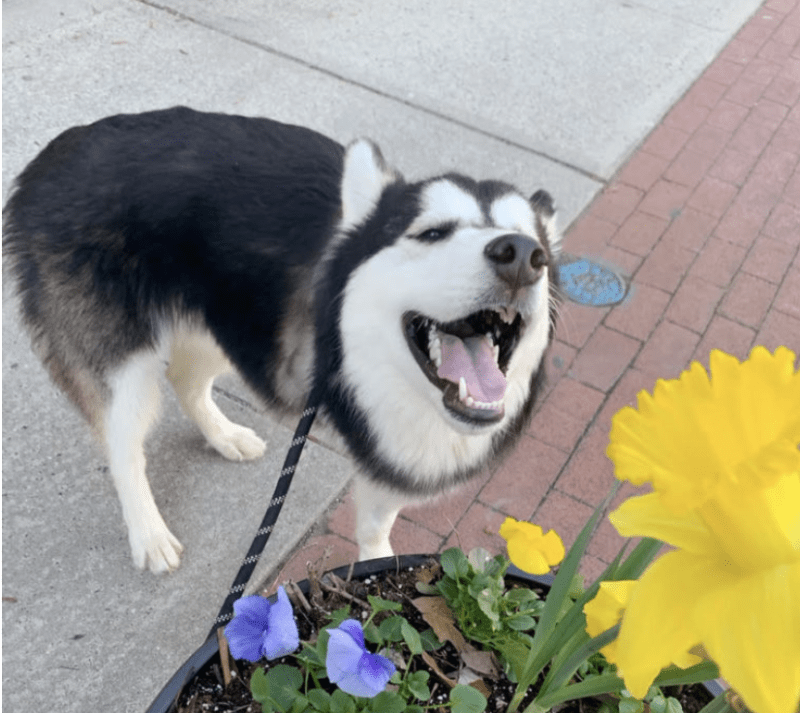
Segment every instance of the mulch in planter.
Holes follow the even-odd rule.
[[[419,595],[416,586],[421,576],[427,580],[441,572],[438,563],[433,559],[422,565],[389,570],[362,580],[354,578],[349,581],[331,574],[321,580],[309,571],[309,593],[306,598],[295,586],[287,588],[296,615],[301,640],[313,640],[320,629],[328,623],[332,612],[349,605],[352,618],[366,618],[370,609],[366,596],[371,595],[400,603],[403,608],[399,613],[421,632],[430,628],[412,602]],[[178,699],[176,713],[199,713],[209,711],[221,713],[261,713],[261,704],[253,701],[249,689],[249,681],[254,669],[282,663],[293,665],[294,660],[291,656],[270,662],[254,664],[246,661],[236,661],[232,666],[232,675],[229,685],[225,685],[219,657],[215,656],[186,687]],[[449,685],[445,679],[457,680],[461,661],[458,651],[448,642],[431,653],[439,672],[427,667],[421,657],[413,657],[412,664],[417,670],[421,667],[430,672],[429,686],[432,693],[429,705],[448,701]],[[662,689],[665,696],[673,696],[681,702],[685,713],[696,713],[714,697],[701,685],[666,687]],[[504,711],[516,688],[501,672],[498,680],[484,680],[482,691],[488,698],[487,712]],[[558,707],[559,713],[593,713],[601,707],[601,700],[586,699],[564,703]],[[374,620],[377,625],[387,613],[379,613]],[[507,586],[515,586],[513,578],[506,576]],[[532,699],[532,695],[522,703],[520,710]],[[547,592],[542,587],[538,592],[543,595]]]

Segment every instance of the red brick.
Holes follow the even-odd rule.
[[[665,180],[659,180],[645,196],[639,205],[639,211],[667,220],[673,219],[680,211],[691,193],[690,189],[685,186]]]
[[[790,57],[792,48],[791,46],[777,40],[773,37],[764,44],[758,53],[759,57],[777,62],[783,62]]]
[[[703,123],[709,113],[709,109],[684,99],[676,104],[667,114],[663,120],[663,124],[669,127],[691,134]]]
[[[772,148],[796,155],[800,154],[800,114],[795,118],[788,117],[778,129],[773,136],[771,143]],[[800,108],[800,103],[797,104],[798,108]]]
[[[640,343],[636,340],[604,327],[600,326],[578,355],[573,364],[571,371],[573,377],[604,392],[611,388],[628,366],[639,349]]]
[[[542,408],[533,419],[529,433],[548,444],[570,453],[575,446],[603,401],[603,394],[570,378],[565,378],[560,380],[548,397]]]
[[[674,291],[691,265],[695,257],[695,252],[681,246],[662,240],[653,250],[635,276],[636,281],[670,292]]]
[[[758,155],[742,153],[744,152],[729,149],[725,149],[710,170],[709,175],[715,177],[732,184],[740,186],[744,184],[753,166],[758,159]]]
[[[769,217],[763,230],[765,235],[772,237],[785,243],[790,246],[797,246],[800,241],[800,207],[795,206],[787,203],[780,203],[775,208]]]
[[[717,223],[717,217],[687,206],[671,224],[664,236],[663,242],[695,251],[699,251],[708,239]]]
[[[564,244],[572,253],[587,255],[598,255],[607,245],[618,226],[608,221],[600,219],[590,214],[586,214],[578,219],[566,232],[564,238]]]
[[[790,179],[798,162],[798,155],[779,148],[774,144],[770,143],[760,157],[753,170],[753,176],[755,180],[762,180],[770,183],[776,187],[783,187]]]
[[[758,56],[760,45],[756,44],[734,37],[723,50],[714,64],[716,64],[721,61],[730,61],[740,66],[740,70],[744,71],[741,65],[745,65],[754,58]]]
[[[649,190],[670,163],[667,159],[640,150],[625,164],[616,177],[617,182],[629,185],[644,191]]]
[[[418,524],[402,516],[397,519],[390,537],[395,554],[427,554],[439,552],[445,538]]]
[[[641,199],[643,194],[642,190],[623,184],[616,183],[609,186],[591,205],[590,214],[597,218],[619,225],[631,214]]]
[[[709,79],[701,77],[694,84],[687,93],[684,100],[701,107],[713,109],[717,104],[727,89],[725,85]]]
[[[641,256],[647,256],[666,229],[668,224],[666,220],[636,210],[623,224],[611,240],[611,244],[615,246]]]
[[[792,107],[800,100],[800,81],[783,76],[777,76],[766,89],[763,94],[764,97],[773,101]]]
[[[715,159],[711,156],[697,152],[685,147],[665,172],[664,179],[690,187],[696,186],[707,172]]]
[[[566,548],[571,547],[586,522],[592,515],[594,508],[556,490],[550,493],[545,501],[534,515],[532,521],[545,530],[554,529],[562,539]]]
[[[276,574],[270,576],[269,583],[261,590],[267,594],[273,593],[279,585],[289,581],[298,582],[308,578],[308,564],[313,565],[317,570],[325,571],[349,564],[358,560],[358,549],[355,544],[335,535],[320,535],[311,538],[303,545],[298,548]]]
[[[556,338],[548,351],[546,358],[546,377],[544,392],[541,396],[543,400],[548,392],[552,390],[553,386],[567,373],[577,353],[575,348]]]
[[[455,530],[448,538],[442,547],[442,551],[452,547],[461,547],[466,553],[477,547],[482,547],[493,555],[506,553],[505,542],[498,534],[499,529],[506,517],[506,514],[492,509],[479,502],[474,502],[470,507]]]
[[[705,125],[700,127],[686,144],[686,148],[699,154],[709,156],[715,159],[719,156],[732,137],[733,132],[719,127],[709,125]]]
[[[762,184],[760,180],[751,180],[742,189],[733,202],[715,231],[718,236],[744,246],[748,246],[752,244],[777,202],[779,197],[778,192]]]
[[[771,310],[764,321],[763,325],[756,338],[756,343],[765,346],[772,351],[779,346],[785,346],[791,349],[796,355],[800,354],[800,319],[778,310]]]
[[[689,276],[693,276],[723,287],[728,285],[741,264],[746,254],[746,250],[742,247],[731,243],[718,237],[712,236],[707,242],[704,248],[690,269]]]
[[[737,39],[761,46],[774,33],[783,18],[780,14],[766,12],[760,9],[755,16],[748,21],[736,36]]]
[[[683,327],[664,320],[656,329],[638,356],[635,363],[636,368],[646,373],[652,374],[660,378],[675,378],[686,368],[700,339],[698,335]]]
[[[635,368],[630,368],[614,388],[596,419],[595,424],[609,433],[612,425],[614,415],[626,406],[637,407],[638,403],[637,395],[642,391],[652,392],[658,377],[654,375],[645,373]]]
[[[665,316],[670,321],[700,334],[704,332],[714,314],[716,307],[723,295],[723,289],[705,280],[687,276],[676,293],[671,302]]]
[[[560,309],[560,319],[557,326],[556,335],[561,340],[574,347],[579,348],[584,346],[604,317],[609,308],[600,308],[580,305],[570,302],[565,302]]]
[[[779,289],[774,304],[774,308],[791,316],[800,319],[800,265],[796,265],[800,261],[796,261],[796,264],[790,270]],[[795,347],[800,350],[800,344]]]
[[[645,152],[670,161],[674,159],[689,139],[690,134],[664,125],[658,125],[651,133],[642,147]]]
[[[773,284],[760,279],[746,273],[740,273],[734,280],[720,307],[720,314],[751,327],[758,328],[763,320],[778,288]]]
[[[770,10],[784,14],[790,12],[796,6],[797,0],[769,0],[764,4],[764,8]]]
[[[788,113],[788,108],[784,105],[765,99],[761,99],[751,110],[747,120],[761,125],[773,131],[778,128]]]
[[[422,526],[442,536],[448,536],[460,520],[471,503],[492,476],[488,471],[451,490],[433,499],[427,503],[403,508],[402,513],[405,518]]]
[[[614,266],[616,270],[624,279],[629,280],[629,277],[637,271],[643,260],[643,257],[614,246],[609,246],[601,253],[600,257],[601,261],[605,264]]]
[[[725,212],[738,191],[737,186],[714,177],[705,176],[688,201],[687,205],[716,218],[720,218]]]
[[[527,519],[534,511],[557,478],[568,457],[564,452],[535,438],[524,436],[513,453],[493,475],[478,495],[479,500],[489,506],[518,519]]]
[[[773,135],[774,131],[768,127],[748,119],[737,129],[727,147],[732,150],[744,153],[756,155],[760,154],[768,144]]]
[[[761,97],[765,91],[765,86],[751,80],[740,77],[734,82],[726,93],[724,98],[729,101],[745,107],[753,107]]]
[[[800,39],[800,24],[795,19],[800,13],[795,12],[788,16],[774,34],[773,39],[784,44],[791,46],[796,44]]]
[[[735,356],[741,360],[745,359],[749,353],[756,333],[753,329],[746,327],[721,316],[717,315],[713,319],[696,349],[693,358],[701,363],[707,368],[710,351],[714,349],[719,349]]]
[[[759,57],[755,57],[748,62],[744,68],[741,77],[762,85],[767,85],[775,78],[782,68],[781,64]]]
[[[618,534],[616,530],[606,516],[601,519],[597,528],[586,550],[587,555],[595,557],[601,562],[608,564],[616,557],[620,550],[627,540]]]
[[[646,340],[659,321],[670,299],[669,293],[643,284],[634,283],[628,296],[624,302],[614,308],[604,321],[605,325],[618,331],[640,340]]]
[[[800,206],[800,170],[797,170],[784,188],[783,199],[795,206]]]
[[[555,484],[557,490],[593,507],[597,506],[606,496],[615,480],[613,465],[605,454],[609,436],[607,429],[594,426],[583,440]]]
[[[583,435],[586,427],[586,423],[573,417],[558,408],[556,404],[548,401],[537,411],[532,420],[531,425],[527,432],[547,444],[558,448],[566,453],[570,453]]]
[[[707,119],[707,124],[727,132],[733,133],[747,116],[749,112],[747,107],[723,98],[714,108]]]
[[[772,283],[779,284],[783,278],[797,249],[787,244],[765,236],[761,236],[755,242],[742,266],[743,271]]]
[[[732,85],[740,75],[743,70],[742,63],[728,58],[721,56],[708,67],[703,74],[702,77],[719,83],[728,86]],[[731,43],[725,53],[729,56],[731,56],[733,43]],[[757,52],[759,48],[754,46],[753,53]],[[738,47],[746,47],[747,45],[742,44]]]
[[[355,509],[351,490],[348,490],[340,502],[330,508],[327,523],[327,529],[333,533],[351,541],[355,541]]]

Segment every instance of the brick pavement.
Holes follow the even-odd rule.
[[[530,427],[514,454],[496,470],[484,474],[455,494],[430,505],[404,510],[393,531],[392,543],[398,553],[437,552],[455,544],[503,552],[504,541],[495,533],[507,515],[557,529],[568,545],[614,481],[612,467],[604,454],[612,414],[643,389],[651,390],[657,377],[674,378],[695,359],[707,365],[710,350],[717,347],[744,359],[757,343],[772,349],[782,344],[800,352],[800,0],[768,0],[723,50],[564,235],[567,251],[613,263],[631,282],[627,300],[614,308],[591,308],[565,302],[549,362],[549,384]],[[326,567],[347,563],[356,555],[351,497],[346,495],[273,580],[304,579],[306,562],[317,561],[327,551]],[[597,574],[616,552],[622,540],[604,520],[590,545],[581,569],[588,577]],[[617,500],[634,491],[626,485]]]

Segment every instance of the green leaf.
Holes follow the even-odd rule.
[[[455,579],[462,579],[467,577],[470,572],[470,566],[468,560],[460,548],[450,548],[441,554],[440,563],[445,573]]]
[[[331,713],[355,713],[356,709],[355,703],[352,697],[340,689],[337,688],[332,695],[330,709]]]
[[[450,691],[450,702],[452,706],[451,713],[482,713],[485,709],[487,705],[487,699],[479,692],[474,688],[468,685],[458,684]]]
[[[541,707],[548,709],[562,702],[609,693],[620,693],[624,688],[624,683],[616,674],[601,674],[578,683],[569,685],[543,696],[537,697],[537,702]]]
[[[368,600],[374,612],[387,611],[402,611],[402,603],[391,601],[372,595],[368,595]]]
[[[405,618],[402,618],[401,625],[401,630],[402,636],[410,651],[414,655],[420,655],[423,651],[422,641],[419,634],[408,622]]]
[[[303,676],[299,669],[282,664],[269,668],[266,674],[266,679],[269,689],[269,700],[282,711],[290,711],[295,700],[299,694],[299,690],[303,683]]]
[[[260,667],[253,672],[250,682],[250,687],[253,697],[257,702],[262,703],[268,701],[270,697],[269,686],[264,669]]]
[[[329,693],[321,689],[308,690],[307,697],[314,709],[323,713],[328,713],[330,709],[332,697]]]
[[[394,615],[383,620],[378,628],[378,632],[382,641],[389,642],[398,642],[403,640],[402,625],[405,621],[404,617]]]
[[[527,631],[533,629],[536,624],[536,620],[532,617],[528,615],[518,615],[508,619],[506,622],[509,627],[510,628],[516,631]]]
[[[445,643],[439,640],[432,628],[428,628],[420,632],[420,636],[423,648],[426,651],[432,651],[440,649]]]
[[[679,700],[673,697],[668,697],[666,703],[666,713],[683,713],[683,709],[681,704]]]
[[[540,596],[534,591],[525,587],[520,587],[518,588],[512,589],[505,593],[504,598],[505,599],[510,602],[521,606],[522,605],[532,601],[538,601]]]
[[[620,700],[619,707],[619,713],[643,713],[644,709],[644,702],[642,701],[630,698],[624,698]]]
[[[418,671],[409,675],[406,680],[406,684],[410,692],[418,699],[427,702],[431,694],[430,689],[428,685],[429,675],[428,671]]]
[[[402,713],[406,707],[406,703],[398,693],[389,691],[382,691],[370,701],[370,710],[376,713]]]
[[[654,680],[653,685],[660,686],[693,684],[720,677],[716,664],[711,661],[702,661],[702,662],[686,669],[675,667],[663,670]]]

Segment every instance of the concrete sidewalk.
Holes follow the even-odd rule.
[[[637,278],[649,261],[651,274],[671,275],[674,256],[665,237],[673,204],[658,197],[685,183],[700,159],[679,153],[694,131],[674,118],[650,133],[743,25],[785,30],[772,51],[787,45],[784,62],[797,62],[796,2],[742,0],[609,2],[584,0],[555,5],[541,0],[507,0],[486,11],[483,3],[451,0],[434,3],[258,3],[242,0],[143,2],[136,0],[8,0],[4,1],[3,194],[6,198],[13,177],[60,130],[114,113],[185,104],[201,109],[267,116],[312,127],[345,142],[363,134],[379,142],[388,160],[413,179],[450,169],[513,181],[530,192],[543,185],[557,198],[565,227],[603,193],[566,239],[569,252],[600,256]],[[177,666],[201,643],[258,524],[294,427],[272,421],[235,378],[220,383],[218,400],[231,417],[255,428],[268,442],[268,456],[255,464],[230,464],[208,451],[165,389],[164,419],[148,444],[149,476],[164,517],[188,549],[179,572],[160,578],[133,570],[117,501],[102,458],[79,418],[51,386],[19,328],[11,300],[3,299],[3,705],[11,713],[50,708],[67,711],[143,711]],[[414,510],[399,523],[397,550],[439,549],[457,536],[470,548],[513,501],[530,505],[519,517],[541,512],[533,490],[554,494],[545,521],[571,525],[583,518],[592,497],[570,497],[594,487],[603,434],[595,415],[622,398],[657,366],[656,355],[674,348],[675,330],[651,305],[667,306],[683,278],[672,285],[643,282],[626,305],[614,311],[569,307],[553,358],[552,394],[538,415],[543,443],[531,435],[503,470],[478,482],[445,507],[446,524]],[[352,471],[348,459],[319,442],[307,451],[258,578],[267,581],[338,499]],[[296,569],[331,543],[340,558],[352,552],[346,503],[288,567]],[[640,185],[613,177],[648,134],[653,159],[635,158]],[[791,301],[792,282],[782,274],[770,302]],[[532,484],[522,471],[535,458],[550,479]],[[793,65],[768,79],[786,76],[782,107],[792,100]],[[789,236],[784,256],[797,275],[797,246]],[[757,84],[779,61],[771,56],[749,81]],[[793,319],[786,307],[772,320],[777,334]],[[704,202],[718,206],[722,192],[706,184]],[[685,108],[683,121],[706,121],[709,114]],[[552,483],[566,466],[570,474],[560,491]],[[790,120],[769,105],[773,122]],[[642,370],[626,381],[634,357]],[[640,205],[658,187],[648,210]],[[653,218],[664,223],[654,239]],[[666,327],[644,329],[646,319]],[[621,228],[633,214],[641,222]]]

